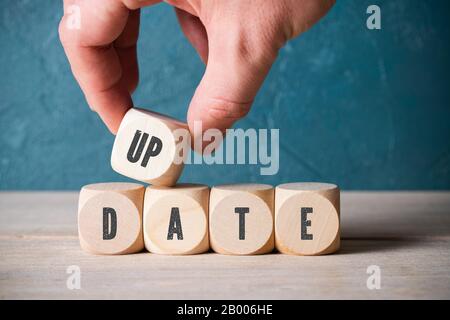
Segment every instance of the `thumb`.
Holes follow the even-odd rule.
[[[209,49],[207,66],[203,77],[191,101],[188,112],[188,123],[194,139],[200,139],[198,129],[194,130],[194,123],[201,121],[203,131],[214,127],[223,132],[248,113],[255,97],[276,57],[277,49],[268,49],[257,41],[248,41],[257,38],[248,36],[241,30],[232,31],[228,30],[224,33],[219,32],[220,37],[214,37],[214,33],[208,32]]]

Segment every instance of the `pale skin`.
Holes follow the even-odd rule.
[[[304,32],[325,15],[334,4],[334,0],[168,0],[164,1],[174,7],[182,30],[201,58],[206,65],[205,73],[193,96],[189,106],[187,117],[189,127],[193,130],[194,121],[202,121],[202,129],[217,128],[223,131],[247,114],[258,91],[277,56],[279,50],[286,42]],[[139,32],[139,24],[140,8],[153,5],[161,1],[151,0],[64,0],[65,14],[60,23],[59,34],[74,75],[83,91],[91,109],[97,112],[111,132],[115,134],[126,111],[133,106],[131,95],[138,85],[138,67],[136,49]],[[81,29],[67,28],[68,10],[69,5],[79,5],[81,16]]]

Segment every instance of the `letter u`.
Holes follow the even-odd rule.
[[[148,138],[150,136],[146,133],[142,134],[143,133],[139,130],[136,130],[135,134],[127,154],[127,158],[129,162],[134,163],[136,163],[140,158],[142,154]],[[142,136],[142,140],[141,138],[141,134]],[[139,142],[139,147],[138,145]]]

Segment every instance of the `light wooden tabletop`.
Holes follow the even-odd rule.
[[[332,298],[381,299],[450,298],[450,192],[418,193],[375,193],[355,192],[342,194],[341,222],[342,226],[342,247],[339,253],[327,256],[311,257],[301,257],[276,254],[243,257],[208,254],[192,256],[162,256],[146,253],[124,256],[92,256],[81,251],[78,243],[76,219],[77,192],[1,192],[0,200],[0,299],[42,298],[59,299],[63,298],[198,299],[279,299]],[[72,265],[79,266],[81,271],[81,290],[69,290],[66,285],[67,268]],[[367,288],[367,268],[372,265],[379,266],[381,273],[381,289],[372,291]]]

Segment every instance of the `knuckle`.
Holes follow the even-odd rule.
[[[59,23],[58,30],[59,38],[62,44],[65,45],[68,41],[68,33],[66,28],[65,27],[65,20],[63,15]]]
[[[78,44],[79,38],[79,33],[74,30],[69,29],[67,26],[67,17],[63,16],[60,21],[59,24],[58,29],[58,33],[60,41],[63,46],[64,47],[68,47],[69,45]]]
[[[232,101],[222,98],[212,98],[209,106],[210,114],[215,118],[219,120],[220,119],[238,120],[244,117],[249,113],[252,103],[253,102],[240,102]]]

